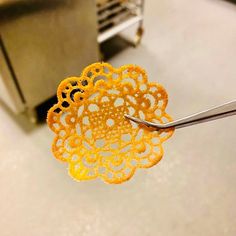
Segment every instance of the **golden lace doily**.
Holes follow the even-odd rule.
[[[49,126],[56,135],[52,146],[52,150],[56,158],[64,162],[68,162],[68,170],[70,175],[77,180],[89,180],[99,177],[108,183],[120,183],[131,178],[137,168],[147,168],[152,166],[159,162],[163,155],[162,143],[172,135],[173,129],[161,131],[153,131],[143,126],[138,125],[124,117],[124,113],[140,118],[159,123],[164,123],[172,120],[165,110],[168,98],[165,90],[160,84],[148,82],[146,72],[141,68],[134,65],[125,65],[117,69],[106,63],[95,63],[85,68],[80,77],[70,77],[61,82],[57,90],[58,103],[49,110],[47,120]]]

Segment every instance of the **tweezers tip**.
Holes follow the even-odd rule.
[[[124,114],[124,117],[129,119],[132,118],[130,115],[126,114]]]
[[[138,118],[131,116],[127,114],[124,114],[125,118],[127,118],[134,122],[139,123],[143,123],[143,121]]]

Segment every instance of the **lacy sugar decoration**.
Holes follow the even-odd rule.
[[[117,69],[106,63],[94,63],[84,69],[80,77],[71,77],[62,81],[57,90],[58,103],[53,106],[48,112],[47,121],[49,127],[56,135],[52,145],[52,150],[56,158],[64,162],[68,163],[68,171],[71,177],[78,181],[94,179],[98,177],[108,183],[121,183],[131,178],[134,174],[137,168],[148,168],[154,165],[160,161],[163,155],[162,143],[173,134],[173,129],[158,131],[153,131],[146,127],[137,124],[124,117],[125,113],[143,119],[159,123],[171,122],[171,118],[165,111],[168,99],[166,91],[160,84],[148,82],[147,76],[145,72],[141,67],[134,65],[125,65]]]

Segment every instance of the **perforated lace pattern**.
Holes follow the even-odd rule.
[[[124,65],[118,69],[114,68],[108,63],[95,63],[85,68],[80,77],[70,77],[61,82],[57,90],[58,103],[49,110],[47,120],[49,126],[56,135],[52,145],[52,150],[56,158],[64,162],[68,162],[68,170],[70,175],[77,180],[89,180],[99,177],[108,183],[120,183],[131,178],[137,168],[147,168],[152,166],[159,162],[163,155],[162,143],[172,135],[173,129],[161,131],[151,131],[146,127],[138,125],[124,117],[125,113],[151,121],[161,123],[171,121],[171,117],[165,112],[168,98],[165,90],[160,84],[148,82],[146,72],[141,68],[134,65]]]

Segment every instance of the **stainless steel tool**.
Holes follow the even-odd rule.
[[[189,126],[209,121],[222,118],[229,116],[236,115],[236,100],[233,100],[233,101],[226,103],[222,105],[218,106],[212,108],[192,115],[170,122],[163,124],[159,124],[140,119],[129,115],[125,114],[125,117],[137,123],[146,125],[148,127],[152,127],[158,129],[156,130],[171,128],[180,128]]]

